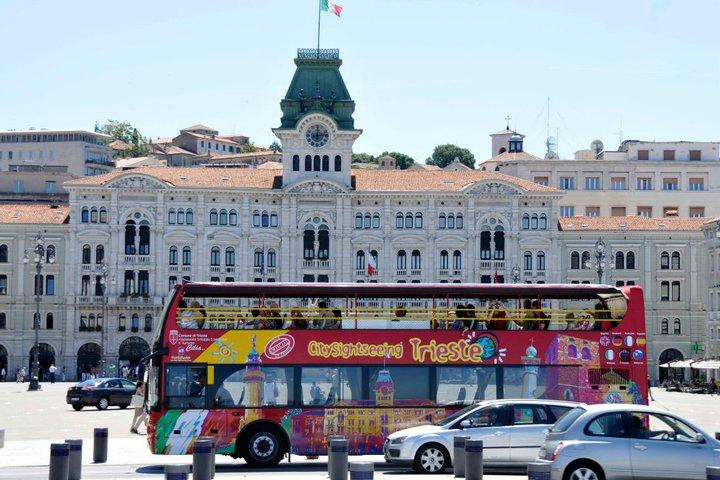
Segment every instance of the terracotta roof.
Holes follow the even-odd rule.
[[[211,141],[215,141],[219,143],[223,143],[235,145],[242,146],[241,144],[230,139],[223,137],[215,135],[211,135],[201,134],[189,131],[182,131],[182,133],[198,138]]]
[[[281,170],[283,169],[282,164],[281,162],[275,161],[268,161],[266,162],[261,164],[256,167],[257,169],[270,170]]]
[[[487,160],[483,163],[490,161],[495,162],[511,161],[518,160],[541,160],[541,158],[527,152],[508,152],[506,151]]]
[[[0,224],[62,224],[67,222],[69,215],[69,209],[68,205],[56,205],[28,203],[26,204],[0,204]]]
[[[576,217],[562,217],[559,221],[559,229],[563,231],[684,231],[699,231],[702,224],[708,220],[703,218],[671,217],[653,218],[649,218],[642,216],[622,216],[600,217],[574,216]]]
[[[356,178],[356,191],[458,191],[478,181],[497,181],[506,182],[528,191],[549,193],[558,192],[557,189],[500,173],[474,170],[470,171],[381,170],[365,170],[355,169],[351,172]],[[273,185],[274,177],[283,173],[278,169],[229,169],[178,167],[141,167],[129,172],[114,172],[104,175],[85,177],[65,183],[66,186],[102,186],[122,174],[144,174],[156,178],[171,187],[194,188],[235,188],[270,189]]]
[[[182,148],[175,145],[169,145],[163,148],[164,153],[170,155],[182,155],[199,156],[192,152]]]
[[[180,131],[195,130],[218,131],[210,127],[201,124],[197,124],[183,129]]]
[[[133,147],[132,145],[125,142],[121,140],[114,140],[108,144],[109,147],[115,150],[127,150]]]
[[[212,155],[212,160],[227,159],[232,159],[236,158],[240,159],[245,158],[253,158],[267,156],[273,156],[282,157],[282,153],[271,150],[259,150],[261,151],[252,152],[238,153],[232,154]]]
[[[516,131],[508,129],[503,129],[505,130],[500,131],[490,134],[491,136],[494,135],[514,134],[519,134]]]
[[[150,143],[157,145],[162,144],[171,144],[174,139],[174,137],[159,137],[155,139],[150,139]]]

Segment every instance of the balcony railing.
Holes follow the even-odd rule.
[[[104,297],[102,296],[77,296],[76,299],[76,303],[79,304],[90,304],[94,305],[101,304],[103,303]]]
[[[297,59],[339,59],[339,49],[327,49],[305,48],[299,48],[297,51]]]
[[[407,270],[403,269],[400,269],[396,270],[396,276],[407,276]]]
[[[442,269],[437,273],[442,277],[447,276],[449,275],[449,271],[446,269]]]
[[[117,304],[148,304],[152,303],[151,297],[147,295],[122,295],[117,298]]]
[[[413,276],[420,276],[422,275],[422,271],[418,269],[414,269],[410,271],[410,275]]]
[[[177,272],[179,271],[179,267],[176,265],[170,265],[168,268],[169,272]]]
[[[265,270],[265,275],[269,275],[271,276],[276,275],[277,269],[277,267],[266,267]],[[261,268],[259,267],[253,267],[253,271],[255,275],[261,275]]]
[[[210,272],[213,273],[220,273],[221,269],[221,267],[217,266],[211,266],[210,268]]]
[[[480,260],[480,268],[484,270],[503,270],[505,267],[505,260]]]
[[[125,264],[151,264],[151,255],[124,255],[124,260],[123,258]]]
[[[308,259],[304,259],[302,262],[302,268],[309,269],[331,269],[331,260]]]

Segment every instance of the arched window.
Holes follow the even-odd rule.
[[[238,217],[237,212],[234,208],[229,211],[229,225],[233,226],[237,226],[238,222]]]
[[[176,246],[171,246],[169,250],[169,257],[168,259],[169,265],[177,265],[178,261],[178,250]]]
[[[102,264],[104,260],[104,246],[102,245],[98,245],[96,246],[95,259],[95,263],[98,264]]]
[[[480,234],[480,256],[482,260],[491,260],[491,232],[488,230],[483,230]]]
[[[191,209],[187,209],[186,212],[186,224],[188,225],[192,225],[194,220],[193,210]]]
[[[124,314],[120,314],[118,317],[118,330],[121,331],[125,331],[126,329],[126,317]]]
[[[531,229],[534,230],[538,229],[538,215],[536,214],[532,214],[531,219]]]
[[[186,266],[190,266],[191,264],[191,249],[188,245],[183,248],[182,254],[183,258],[183,265]]]
[[[504,253],[505,255],[504,246],[504,242],[505,240],[504,235],[504,231],[501,226],[497,226],[495,231],[493,235],[493,239],[495,247],[494,256],[494,260],[504,260]]]
[[[357,271],[362,270],[364,274],[364,271],[366,266],[365,261],[365,252],[361,250],[356,252],[356,262],[355,267]]]
[[[411,254],[411,269],[416,270],[418,270],[422,268],[421,258],[421,254],[419,250],[413,250]]]
[[[47,313],[46,316],[46,329],[53,329],[54,327],[54,314],[52,313]]]
[[[7,263],[8,261],[8,247],[6,244],[2,244],[1,246],[0,244],[0,263]]]
[[[315,155],[313,158],[313,171],[320,171],[321,169],[321,158],[319,155]]]
[[[455,220],[455,228],[458,229],[462,229],[464,228],[463,221],[463,215],[461,214],[457,214]]]
[[[625,269],[625,256],[623,252],[616,252],[615,257],[615,269]]]
[[[329,231],[327,225],[320,225],[318,233],[318,259],[325,260],[329,258]]]
[[[455,250],[453,253],[453,270],[458,271],[462,270],[462,254],[459,250]]]
[[[146,314],[144,321],[144,331],[147,332],[151,332],[153,329],[153,319],[151,314]]]
[[[379,268],[378,257],[378,252],[375,250],[371,250],[369,253],[371,259],[374,266],[375,271],[370,274],[374,275],[377,275],[377,269]]]
[[[276,212],[271,212],[270,217],[270,227],[276,228],[277,226],[278,228],[278,216]]]
[[[94,331],[96,328],[96,318],[94,314],[90,314],[88,317],[88,322],[87,324],[88,330]]]
[[[185,210],[183,209],[178,209],[177,214],[177,224],[181,225],[184,224],[185,224]]]
[[[91,249],[90,245],[85,244],[82,248],[82,264],[90,264],[91,262]]]
[[[396,215],[396,229],[402,229],[404,225],[404,218],[402,213],[398,212]]]
[[[294,155],[292,161],[292,170],[295,171],[299,171],[300,169],[300,160],[299,155]]]
[[[532,270],[532,253],[529,251],[525,251],[523,257],[523,263],[524,267],[522,268],[527,271]]]
[[[423,217],[422,213],[419,213],[419,212],[415,214],[415,221],[414,228],[419,229],[423,228]]]
[[[355,228],[358,229],[362,229],[363,227],[363,216],[361,213],[357,213],[355,217]]]
[[[660,268],[663,269],[669,269],[670,267],[670,256],[668,252],[661,252],[660,261]]]
[[[89,218],[90,218],[89,214],[89,210],[88,207],[83,207],[81,211],[81,222],[84,223],[89,223]]]
[[[216,246],[211,248],[210,263],[211,266],[219,266],[220,264],[220,248]]]
[[[441,229],[446,229],[447,227],[447,219],[445,214],[443,213],[442,212],[439,216],[438,223],[438,228]]]
[[[447,250],[442,250],[440,253],[440,261],[439,268],[442,270],[447,270],[449,267],[449,254]]]
[[[334,169],[337,173],[338,172],[342,170],[342,159],[340,155],[336,155],[334,158]]]
[[[406,260],[406,253],[404,250],[400,250],[397,254],[396,263],[396,268],[399,270],[405,270],[407,265]]]
[[[148,220],[143,220],[140,222],[139,233],[139,249],[138,251],[139,255],[150,255],[150,228]]]
[[[455,217],[453,214],[449,214],[447,217],[447,228],[450,229],[454,229],[455,227]]]
[[[673,324],[673,333],[676,335],[681,335],[681,322],[679,318],[675,318]]]
[[[211,209],[210,214],[210,225],[217,225],[218,223],[218,211],[215,209]]]
[[[522,217],[522,229],[527,230],[530,228],[530,216],[528,213],[524,213]]]
[[[48,275],[46,276],[45,285],[45,295],[54,295],[55,293],[55,276],[53,275]]]
[[[235,249],[232,247],[227,247],[225,251],[225,265],[231,267],[235,266]]]
[[[626,254],[626,269],[633,270],[635,269],[635,257],[634,252],[631,251]]]
[[[277,259],[276,251],[273,249],[269,249],[267,253],[267,266],[270,268],[275,268],[277,262],[276,257]]]
[[[671,256],[671,269],[675,270],[679,270],[681,267],[680,257],[680,253],[676,251],[674,251]]]
[[[261,223],[261,219],[260,212],[257,210],[256,209],[253,213],[253,227],[260,227]]]
[[[98,209],[96,207],[92,207],[91,210],[90,219],[91,223],[98,223],[99,219],[98,213]]]
[[[135,255],[136,251],[135,243],[136,227],[134,220],[127,220],[125,227],[125,255]]]
[[[102,207],[100,210],[99,221],[104,224],[108,222],[107,216],[107,212],[106,208]]]
[[[175,224],[176,224],[176,213],[175,209],[169,209],[168,214],[168,224],[172,225]]]
[[[539,218],[539,229],[544,230],[548,229],[547,228],[547,217],[545,214],[541,214]]]
[[[310,226],[306,227],[303,233],[303,258],[306,260],[311,260],[315,258],[315,230]]]
[[[536,258],[536,267],[538,271],[544,271],[546,268],[545,259],[546,259],[545,255],[543,251],[541,251],[537,253]]]
[[[139,315],[137,314],[133,314],[131,318],[131,331],[136,332],[139,330]]]
[[[56,260],[56,250],[55,246],[51,244],[47,246],[46,251],[45,258],[47,263],[54,263]],[[96,263],[102,263],[102,258],[101,261]]]
[[[7,328],[6,314],[4,313],[0,313],[0,330],[3,330]]]
[[[581,262],[581,269],[589,269],[590,267],[589,263],[590,261],[590,254],[588,251],[584,251],[583,253],[582,251]]]
[[[378,213],[374,213],[372,219],[372,228],[375,229],[379,229],[380,227],[380,216]]]
[[[312,158],[310,155],[306,155],[305,157],[304,166],[305,167],[304,170],[307,171],[312,171]]]
[[[667,318],[663,318],[661,322],[661,334],[666,335],[669,333],[669,322]]]
[[[322,158],[322,171],[327,172],[329,171],[329,156],[327,155],[323,155]]]
[[[264,229],[265,228],[269,227],[269,214],[267,211],[263,211],[261,215],[261,225]]]
[[[409,229],[413,228],[413,218],[414,218],[412,213],[406,213],[405,218],[404,228]]]
[[[264,269],[264,253],[262,249],[258,248],[256,248],[254,252],[253,262],[253,266],[256,268],[260,268],[262,266]]]
[[[228,223],[228,214],[226,209],[221,209],[219,215],[219,221],[220,225],[227,225]]]
[[[363,228],[366,229],[370,229],[371,227],[371,215],[368,213],[367,212],[364,216]]]
[[[574,270],[576,269],[580,269],[580,256],[579,252],[575,251],[574,250],[571,254],[571,264],[570,268]]]

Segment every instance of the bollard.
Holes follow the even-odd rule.
[[[93,463],[104,463],[107,461],[108,439],[108,428],[95,428],[94,431],[93,459]]]
[[[332,440],[340,439],[344,439],[345,437],[341,435],[329,435],[327,438],[328,463],[328,476],[329,478],[333,478],[333,464],[330,460],[330,447]]]
[[[715,438],[716,440],[720,440],[720,432],[715,432]]]
[[[165,480],[188,480],[188,476],[190,472],[190,465],[165,465],[164,470]]]
[[[350,480],[373,480],[374,476],[374,464],[371,462],[353,462],[349,464]]]
[[[216,454],[217,456],[216,447],[216,441],[215,437],[207,436],[198,437],[198,440],[202,439],[205,440],[210,440],[212,449],[211,462],[211,472],[212,478],[215,478],[216,468]]]
[[[212,476],[212,459],[211,459],[213,452],[211,440],[204,440],[196,439],[193,446],[193,453],[192,476],[193,480],[211,480]]]
[[[716,466],[707,466],[706,469],[706,480],[720,480],[720,467]]]
[[[466,440],[470,438],[469,436],[455,436],[453,443],[453,455],[454,457],[452,462],[454,474],[455,478],[465,478],[465,448]]]
[[[328,450],[328,473],[330,480],[347,480],[348,476],[348,440],[344,438],[335,438],[330,440],[330,444]]]
[[[65,444],[52,443],[50,449],[49,480],[68,480],[68,472],[69,466],[68,462],[69,458],[69,446]]]
[[[551,476],[551,463],[539,462],[534,462],[529,464],[527,468],[528,480],[550,480]]]
[[[467,440],[465,444],[465,476],[466,480],[483,480],[483,440]]]
[[[68,460],[69,467],[68,480],[81,480],[82,472],[82,440],[78,439],[66,440],[66,443],[69,447],[69,462]]]
[[[4,448],[5,435],[5,431],[4,429],[0,429],[0,448]]]

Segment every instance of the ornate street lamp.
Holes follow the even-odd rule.
[[[106,377],[106,364],[105,341],[105,333],[107,322],[107,279],[109,272],[108,264],[103,263],[100,268],[102,291],[103,296],[102,301],[102,323],[98,325],[100,329],[101,337],[100,339],[101,345],[100,372],[102,377]]]
[[[602,284],[603,275],[606,269],[606,255],[607,257],[606,244],[600,237],[595,243],[594,258],[592,261],[588,261],[585,266],[589,269],[595,269],[597,273],[598,277],[598,283]]]
[[[46,249],[44,243],[44,239],[40,231],[35,238],[35,244],[34,248],[25,250],[23,261],[26,265],[31,262],[35,264],[35,278],[34,282],[36,309],[33,320],[34,338],[34,357],[32,361],[31,376],[28,388],[28,391],[36,391],[40,389],[39,380],[39,332],[41,324],[40,307],[42,291],[40,280],[42,274],[42,270],[46,262],[51,264],[55,262],[55,256],[53,251],[49,252],[46,259]]]
[[[512,267],[511,271],[511,275],[514,283],[518,283],[520,278],[520,266],[516,265]]]

